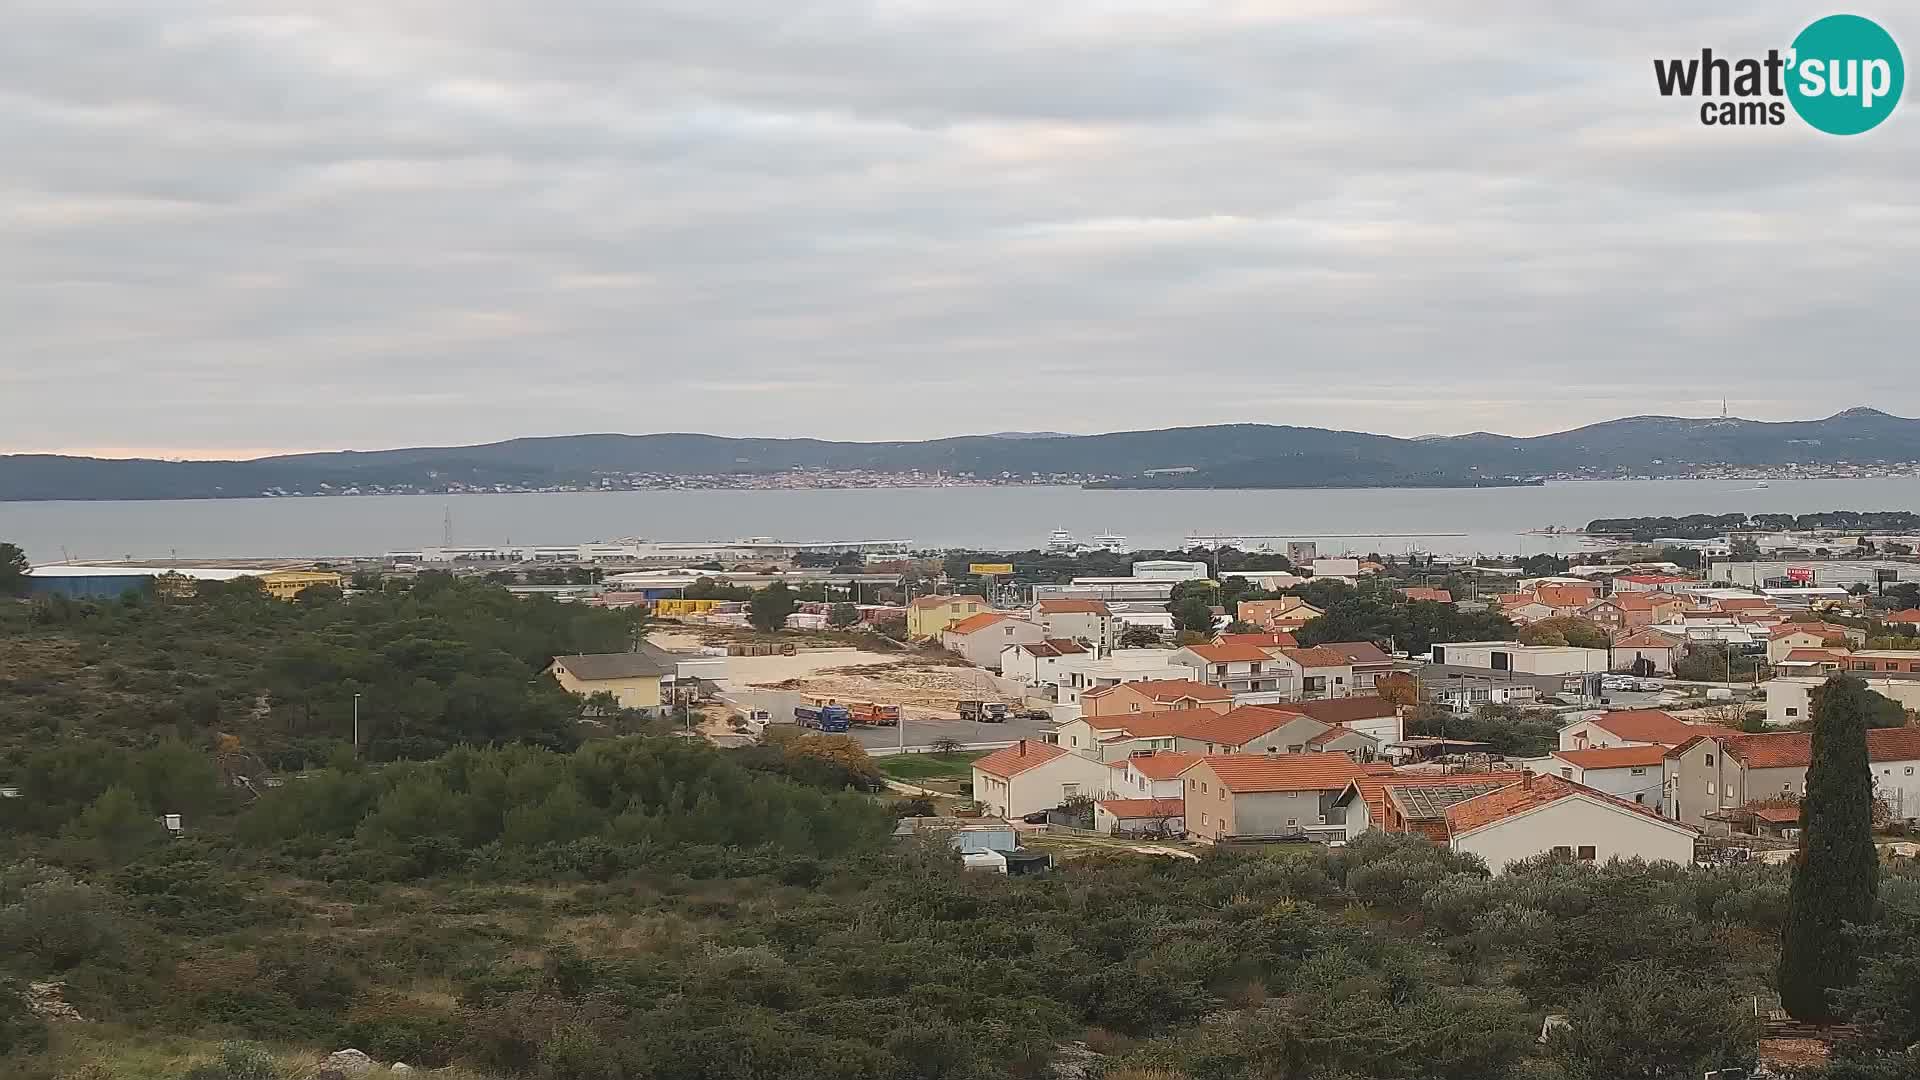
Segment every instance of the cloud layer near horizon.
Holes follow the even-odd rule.
[[[1411,0],[784,3],[700,0],[337,0],[320,3],[23,0],[0,38],[0,325],[5,325],[0,448],[226,453],[447,443],[604,429],[899,439],[1009,429],[1083,432],[1237,420],[1415,433],[1488,429],[1527,435],[1631,413],[1732,411],[1761,419],[1808,418],[1860,403],[1920,414],[1909,286],[1920,249],[1920,101],[1868,136],[1839,140],[1801,128],[1703,128],[1693,104],[1656,95],[1650,58],[1783,47],[1819,10],[1768,2],[1706,16],[1643,0],[1597,5]],[[1871,11],[1900,39],[1920,43],[1920,20]]]

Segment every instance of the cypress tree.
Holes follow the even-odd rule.
[[[1872,711],[1872,693],[1858,677],[1835,675],[1813,693],[1811,759],[1801,811],[1801,836],[1777,978],[1783,1008],[1797,1020],[1819,1022],[1834,1018],[1829,991],[1851,984],[1855,974],[1855,955],[1843,932],[1846,924],[1871,922],[1876,898],[1878,862],[1871,834],[1873,788],[1864,734]]]

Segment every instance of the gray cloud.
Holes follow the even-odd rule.
[[[1905,354],[1917,320],[1904,294],[1920,243],[1914,102],[1870,136],[1836,140],[1799,127],[1717,130],[1653,91],[1651,57],[1781,47],[1818,12],[1775,2],[1674,15],[1666,3],[1171,0],[769,3],[764,0],[338,0],[332,3],[15,0],[0,47],[0,319],[0,398],[10,407],[0,449],[150,448],[204,451],[443,443],[590,429],[908,437],[1003,429],[1101,430],[1252,419],[1416,434],[1484,428],[1527,434],[1633,412],[1710,412],[1724,395],[1746,416],[1797,418],[1860,403],[1920,414]],[[1920,21],[1890,18],[1895,37],[1920,42]]]

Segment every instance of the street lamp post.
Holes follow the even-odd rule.
[[[352,696],[353,716],[353,729],[352,733],[353,755],[356,759],[359,755],[360,737],[359,704],[362,695],[355,692]]]

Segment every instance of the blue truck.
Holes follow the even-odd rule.
[[[843,733],[849,731],[851,724],[851,713],[847,707],[839,704],[805,704],[794,707],[795,720],[800,726],[828,733]]]

